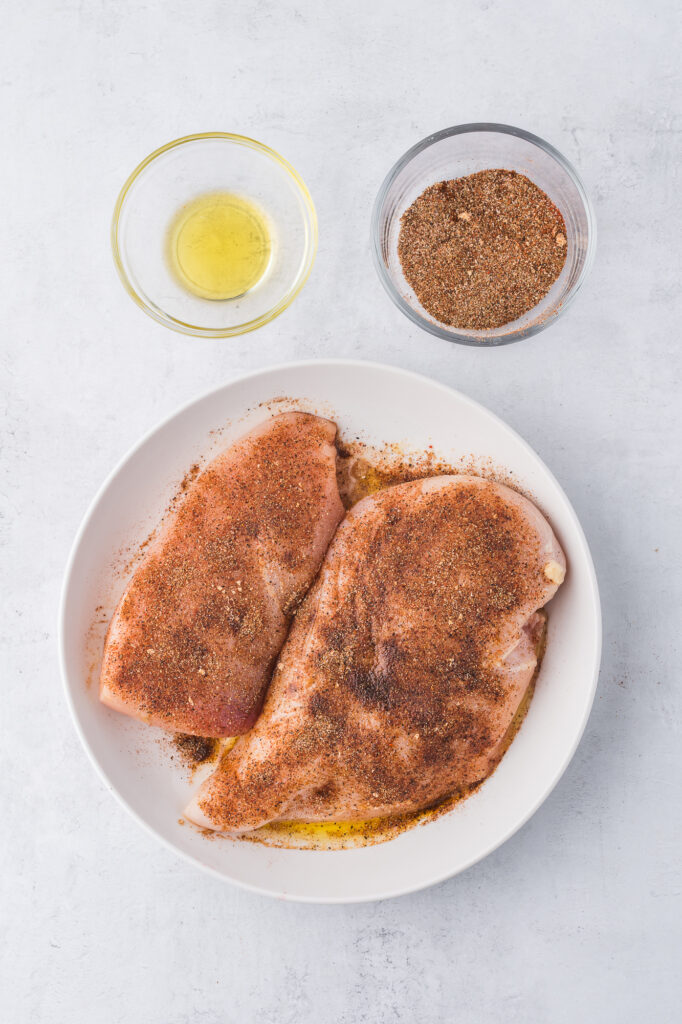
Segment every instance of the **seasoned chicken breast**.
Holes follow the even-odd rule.
[[[283,651],[261,715],[253,730],[228,751],[185,812],[189,819],[210,829],[242,833],[276,820],[360,820],[423,809],[488,777],[505,751],[512,723],[535,671],[545,617],[537,612],[552,598],[565,575],[565,558],[549,524],[531,502],[509,488],[470,475],[439,477],[393,486],[359,502],[347,515],[331,544],[318,579],[299,611]]]
[[[100,682],[100,699],[111,708],[169,730],[214,737],[235,735],[247,731],[254,724],[294,609],[316,575],[331,538],[344,512],[336,482],[335,423],[312,415],[289,412],[270,419],[233,444],[199,475],[134,575],[115,612],[106,639]]]

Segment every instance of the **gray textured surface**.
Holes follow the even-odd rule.
[[[680,210],[679,24],[674,1],[593,4],[591,0],[408,4],[402,0],[343,3],[47,2],[4,5],[0,97],[6,147],[0,167],[2,213],[2,624],[2,1017],[7,1021],[144,1022],[151,1024],[427,1021],[524,1024],[679,1020],[681,761],[680,602]],[[84,506],[114,462],[154,422],[212,384],[275,361],[329,355],[373,358],[423,371],[460,388],[502,415],[536,447],[567,489],[593,545],[606,617],[603,668],[595,708],[577,755],[561,783],[531,823],[486,861],[436,889],[381,905],[333,908],[284,905],[237,891],[193,870],[147,837],[106,792],[87,762],[67,715],[56,662],[55,624],[60,578]],[[489,352],[450,346],[421,333],[390,306],[373,274],[366,242],[371,201],[386,170],[411,143],[444,125],[479,119],[519,124],[550,140],[577,164],[595,201],[600,237],[597,262],[584,292],[560,324],[521,345]],[[233,342],[202,342],[170,334],[134,308],[115,277],[108,247],[109,217],[120,183],[145,153],[179,134],[218,128],[252,134],[280,150],[305,176],[318,206],[322,241],[312,279],[290,311],[266,329]]]

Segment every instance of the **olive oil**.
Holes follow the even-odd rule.
[[[272,242],[265,216],[252,202],[230,192],[212,192],[198,197],[181,208],[171,223],[168,235],[168,259],[173,272],[181,286],[199,297],[212,300],[225,300],[239,297],[255,286],[263,277],[270,261]]]

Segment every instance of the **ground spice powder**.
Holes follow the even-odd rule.
[[[509,169],[489,169],[456,180],[442,181],[427,188],[402,215],[398,251],[404,274],[425,310],[443,324],[469,330],[482,330],[500,327],[522,316],[538,304],[561,273],[566,260],[567,236],[564,218],[549,197],[525,176]]]

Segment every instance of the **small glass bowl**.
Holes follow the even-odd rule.
[[[461,344],[487,346],[509,344],[538,333],[564,312],[584,281],[593,262],[596,244],[596,225],[593,211],[584,187],[576,171],[558,151],[541,139],[520,129],[500,124],[476,123],[448,128],[431,135],[415,145],[395,164],[382,184],[373,209],[371,232],[373,257],[380,280],[395,305],[416,324],[438,337]],[[403,274],[398,254],[398,240],[402,214],[427,187],[439,181],[459,178],[482,170],[496,168],[514,170],[525,175],[549,196],[563,215],[567,230],[567,257],[562,273],[542,301],[521,318],[497,328],[485,330],[467,330],[448,326],[437,321],[423,308]]]
[[[153,319],[177,331],[194,336],[229,337],[249,332],[273,320],[291,304],[309,276],[317,246],[317,220],[313,202],[303,181],[290,164],[271,148],[247,137],[226,133],[205,133],[180,138],[151,153],[135,170],[122,188],[115,207],[111,232],[114,260],[124,286],[136,303]],[[271,233],[272,257],[264,276],[246,293],[234,299],[212,300],[193,295],[181,286],[170,269],[166,253],[169,226],[182,206],[196,197],[215,191],[231,192],[251,201],[265,213]]]

